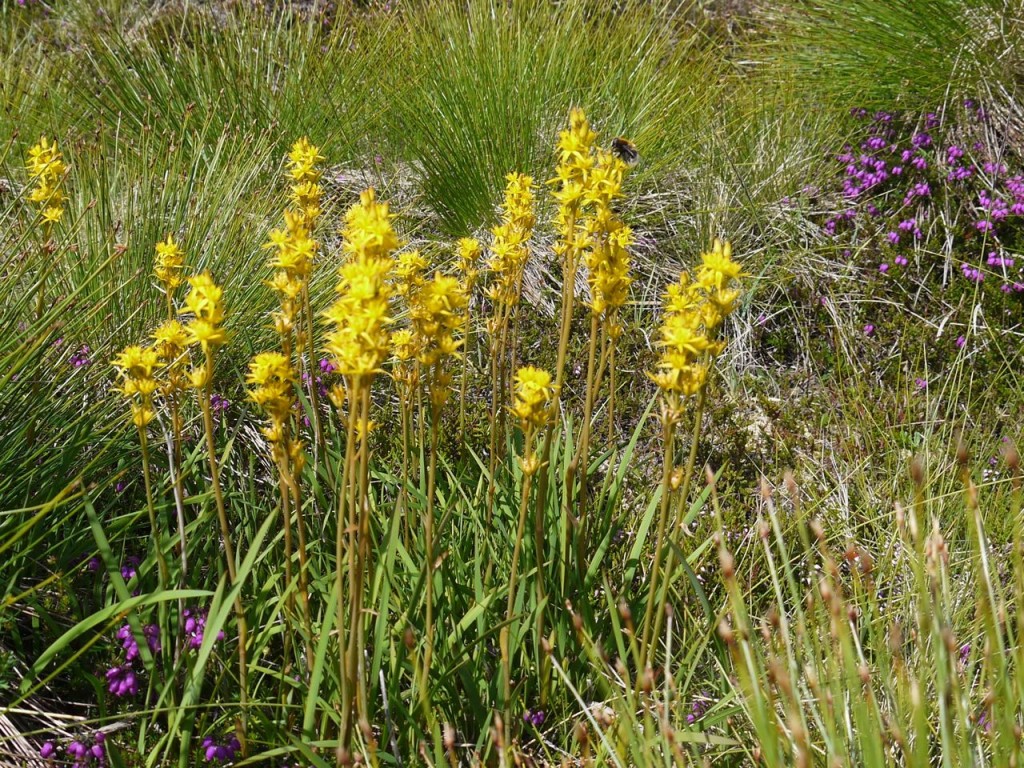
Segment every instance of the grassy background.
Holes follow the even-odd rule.
[[[225,285],[234,339],[219,367],[218,389],[234,402],[220,432],[241,538],[250,543],[257,648],[276,648],[281,595],[277,539],[267,530],[267,467],[241,387],[247,357],[272,343],[262,246],[284,203],[281,157],[295,138],[308,134],[329,158],[327,216],[333,222],[370,183],[397,209],[401,233],[444,261],[454,239],[492,226],[505,172],[520,169],[542,182],[551,176],[553,140],[570,106],[584,106],[605,141],[622,133],[635,141],[643,159],[631,175],[622,217],[637,231],[636,278],[622,363],[631,385],[623,397],[618,435],[635,446],[614,456],[621,487],[606,497],[601,529],[610,545],[594,563],[587,640],[573,647],[569,613],[552,609],[560,646],[584,649],[559,683],[542,730],[516,732],[524,752],[544,762],[586,753],[572,726],[599,700],[618,716],[624,748],[593,747],[601,764],[658,764],[670,752],[667,727],[637,720],[635,702],[598,649],[624,643],[618,600],[642,598],[649,562],[648,498],[658,470],[657,427],[642,417],[654,392],[646,381],[659,292],[715,237],[729,237],[750,276],[712,399],[701,462],[727,467],[717,485],[722,521],[716,524],[706,494],[695,500],[690,577],[673,583],[676,623],[664,667],[678,670],[665,702],[687,760],[720,759],[740,764],[773,733],[713,632],[727,605],[709,537],[720,529],[735,552],[753,614],[776,602],[754,527],[758,483],[793,469],[803,496],[802,511],[781,520],[790,541],[810,516],[823,520],[830,541],[875,552],[879,583],[899,581],[910,566],[893,555],[894,502],[913,498],[908,461],[924,456],[929,514],[942,521],[952,553],[946,610],[958,637],[978,637],[976,560],[953,452],[959,439],[969,444],[974,477],[993,498],[982,509],[995,547],[1012,544],[1019,519],[1000,449],[1020,437],[1020,313],[985,328],[983,351],[953,356],[939,349],[944,301],[923,301],[885,337],[864,338],[863,323],[896,301],[846,265],[817,225],[832,200],[783,205],[831,178],[830,156],[856,131],[850,107],[925,110],[970,96],[984,100],[1014,153],[1022,146],[1020,3],[973,0],[796,2],[764,9],[726,4],[420,2],[348,6],[110,0],[0,5],[0,486],[1,578],[10,597],[0,612],[0,704],[40,706],[45,715],[17,722],[32,739],[70,730],[52,715],[66,711],[95,723],[148,720],[105,701],[99,670],[110,656],[111,621],[61,646],[54,665],[25,672],[65,630],[117,601],[115,564],[146,547],[136,453],[107,362],[124,345],[138,341],[163,313],[150,277],[153,245],[169,231],[180,235],[191,268],[210,268]],[[490,749],[497,619],[506,592],[482,588],[481,565],[491,551],[506,568],[517,487],[512,473],[492,531],[481,520],[479,468],[452,458],[444,471],[449,630],[438,653],[437,719],[455,725],[465,755]],[[393,522],[381,515],[383,573],[371,590],[381,615],[373,626],[389,706],[405,761],[415,762],[418,742],[438,739],[419,725],[400,683],[409,659],[394,627],[420,596],[417,544],[398,546]],[[49,270],[47,311],[35,320],[30,302],[40,270],[29,211],[22,201],[23,157],[41,133],[59,140],[70,167],[68,211]],[[524,329],[523,358],[549,365],[558,282],[547,228],[541,228],[529,280],[536,311]],[[208,497],[191,496],[194,562],[220,562]],[[232,714],[226,707],[182,707],[189,734],[226,733]],[[263,746],[311,763],[313,754],[266,721]],[[171,753],[169,741],[139,726],[152,740],[124,750],[155,762]],[[907,589],[890,605],[891,615],[913,616],[925,594]],[[112,573],[108,582],[85,574],[81,563],[99,551]],[[333,552],[317,551],[314,572],[328,595]],[[312,290],[322,307],[334,284],[332,270],[323,268]],[[256,698],[274,700],[281,677],[267,670]],[[705,695],[712,706],[694,729],[685,718]],[[85,344],[93,364],[74,369],[68,360]],[[210,700],[230,701],[230,681],[220,681]],[[216,591],[215,567],[195,587]],[[482,422],[486,393],[471,405]],[[585,360],[580,340],[569,365]],[[581,395],[569,392],[567,419]]]

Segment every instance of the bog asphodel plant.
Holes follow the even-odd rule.
[[[188,560],[185,533],[184,510],[185,493],[182,475],[182,433],[181,398],[189,383],[186,349],[189,343],[188,333],[178,319],[175,299],[177,291],[184,281],[185,253],[170,232],[164,240],[156,244],[153,272],[166,303],[167,319],[151,335],[162,365],[162,379],[159,390],[169,411],[170,431],[169,466],[173,483],[179,534],[182,581],[188,576]]]
[[[279,310],[273,314],[274,326],[281,338],[283,353],[290,359],[295,358],[297,369],[305,369],[311,408],[311,421],[315,437],[314,460],[323,452],[324,438],[320,417],[319,389],[315,369],[316,353],[314,318],[309,296],[309,288],[319,248],[314,231],[322,212],[323,189],[320,183],[323,172],[321,166],[325,159],[318,148],[304,136],[293,144],[286,160],[286,175],[289,182],[289,206],[284,213],[284,228],[272,230],[267,247],[273,251],[269,264],[274,273],[269,285],[279,296]]]
[[[628,249],[633,240],[631,231],[614,212],[613,203],[622,196],[622,184],[627,165],[611,152],[600,150],[595,152],[595,164],[586,171],[583,184],[582,228],[586,234],[585,249],[582,253],[590,291],[590,324],[583,419],[577,450],[567,470],[565,499],[570,504],[577,497],[576,512],[577,565],[582,568],[586,560],[588,509],[587,485],[592,421],[597,395],[606,372],[609,380],[607,416],[609,427],[609,445],[613,443],[615,389],[616,343],[622,332],[619,310],[626,302],[632,280],[630,276],[631,263]],[[578,498],[575,487],[577,472],[579,476]]]
[[[543,467],[542,461],[535,451],[536,436],[550,423],[553,403],[557,394],[551,375],[546,371],[530,366],[519,368],[514,378],[514,399],[509,412],[516,418],[523,433],[523,453],[520,459],[523,477],[516,537],[514,541],[509,580],[505,620],[500,632],[499,641],[502,664],[502,699],[506,722],[511,722],[511,708],[512,698],[509,638],[511,625],[514,615],[517,591],[518,569],[531,495],[532,479]]]
[[[466,395],[469,376],[469,357],[472,338],[472,322],[471,303],[473,294],[480,272],[480,262],[484,249],[478,239],[468,237],[459,239],[457,247],[457,264],[459,273],[462,279],[467,299],[467,304],[464,317],[463,340],[463,363],[460,381],[459,410],[459,429],[461,435],[465,433],[466,407]]]
[[[250,362],[246,381],[250,386],[249,397],[266,413],[269,423],[264,430],[277,471],[280,505],[283,520],[286,605],[288,609],[286,620],[290,622],[294,617],[294,600],[292,596],[292,516],[296,517],[299,536],[299,570],[298,589],[302,606],[303,634],[307,671],[311,668],[313,643],[306,575],[307,564],[304,527],[301,514],[302,500],[297,481],[305,462],[302,442],[295,436],[292,425],[297,377],[290,357],[279,351],[258,353]],[[284,641],[287,659],[291,646],[291,626],[286,629]]]
[[[169,317],[175,317],[174,303],[175,293],[184,281],[183,274],[185,263],[185,254],[180,246],[174,239],[173,234],[168,234],[164,241],[158,242],[155,248],[156,254],[154,265],[154,274],[166,299]]]
[[[197,393],[197,399],[203,418],[212,488],[218,515],[230,589],[238,580],[235,558],[235,550],[221,486],[211,402],[216,352],[228,342],[228,334],[224,327],[225,313],[223,290],[207,271],[187,279],[189,291],[178,314],[191,316],[184,328],[190,345],[199,347],[199,358],[189,373],[190,383]],[[240,595],[234,600],[238,635],[239,691],[241,708],[240,738],[243,754],[247,754],[247,699],[248,695],[247,668],[247,627],[244,607]]]
[[[533,184],[533,178],[517,173],[509,173],[506,178],[507,182],[500,224],[492,230],[493,239],[487,264],[489,279],[485,294],[492,304],[492,312],[485,322],[489,338],[491,394],[489,459],[488,523],[493,514],[498,454],[505,428],[505,421],[501,404],[507,402],[508,374],[514,355],[511,351],[515,336],[513,322],[521,295],[524,271],[530,254],[529,243],[535,222]]]
[[[339,764],[348,759],[355,716],[367,720],[365,680],[357,673],[362,643],[364,558],[368,555],[369,515],[368,493],[369,477],[370,388],[373,379],[390,353],[391,298],[394,290],[389,278],[395,264],[391,254],[400,244],[387,203],[377,202],[373,188],[362,192],[359,202],[347,212],[342,232],[342,247],[347,260],[340,266],[336,302],[323,314],[332,327],[326,337],[326,348],[343,382],[332,389],[331,400],[345,416],[346,440],[336,530],[338,622],[348,616],[348,637],[339,631],[339,670],[342,683],[341,741],[338,753]],[[347,590],[342,580],[346,570],[348,575]],[[350,602],[345,614],[346,595]]]
[[[662,485],[654,564],[652,568],[640,650],[641,668],[647,663],[650,639],[658,636],[666,595],[658,596],[662,559],[666,550],[670,502],[673,492],[678,490],[678,501],[672,533],[677,534],[682,522],[693,474],[702,420],[708,375],[714,360],[724,350],[725,342],[718,339],[718,332],[726,317],[732,313],[741,294],[738,282],[742,274],[741,265],[732,259],[731,244],[716,240],[711,250],[702,254],[695,281],[687,272],[682,273],[678,282],[668,287],[664,299],[664,315],[660,332],[661,355],[655,373],[649,375],[661,392],[660,420],[662,425],[664,448]],[[674,441],[676,428],[686,415],[686,404],[690,398],[696,398],[689,456],[684,469],[674,467]],[[664,573],[671,573],[674,566],[674,548],[670,548]]]
[[[155,417],[154,395],[158,388],[156,373],[161,364],[156,349],[134,345],[126,348],[113,360],[112,364],[121,379],[121,384],[118,390],[129,402],[131,411],[131,421],[136,428],[140,444],[144,484],[151,534],[158,565],[159,586],[161,590],[169,588],[169,571],[163,550],[161,528],[156,513],[153,492],[147,427]],[[166,626],[166,605],[161,605],[159,609],[160,615],[160,626]]]
[[[47,228],[59,222],[62,218],[66,199],[61,186],[67,170],[56,142],[51,142],[43,135],[37,144],[30,148],[27,163],[27,168],[32,185],[27,198],[39,208],[42,221]]]
[[[426,633],[420,690],[422,700],[426,706],[433,649],[434,624],[433,620],[434,526],[435,490],[441,411],[450,396],[452,377],[450,364],[462,342],[455,337],[464,328],[467,299],[464,287],[455,277],[435,273],[432,279],[424,282],[410,298],[409,312],[413,337],[430,407],[430,439],[427,481],[427,507],[424,521],[426,605]]]
[[[27,196],[28,200],[38,208],[41,233],[41,246],[40,275],[35,297],[35,321],[39,321],[44,313],[47,276],[49,271],[49,257],[54,253],[55,247],[52,241],[53,229],[63,218],[66,197],[61,186],[68,171],[56,142],[51,142],[43,135],[37,144],[30,148],[26,164],[30,185]],[[36,421],[32,418],[28,425],[26,440],[30,446],[34,441]],[[32,389],[34,397],[38,392],[38,383],[34,383]]]

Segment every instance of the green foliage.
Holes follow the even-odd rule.
[[[350,617],[337,615],[335,517],[346,425],[328,417],[324,449],[301,472],[314,638],[308,660],[295,611],[297,584],[286,584],[275,470],[242,385],[247,358],[276,344],[264,244],[284,205],[280,158],[294,139],[307,134],[328,155],[322,259],[310,295],[321,310],[335,281],[336,222],[361,188],[373,184],[398,213],[398,228],[442,265],[454,239],[492,224],[505,172],[551,178],[551,144],[571,105],[593,114],[604,144],[621,132],[641,151],[618,210],[637,235],[632,303],[625,309],[616,422],[587,459],[591,519],[585,548],[577,550],[568,473],[579,438],[588,318],[576,311],[561,412],[553,435],[537,529],[531,506],[510,621],[504,613],[523,482],[520,433],[506,435],[495,474],[494,516],[488,516],[486,343],[473,345],[467,430],[444,412],[435,493],[432,584],[424,578],[429,452],[418,442],[411,478],[402,477],[391,384],[374,383],[365,640],[359,667],[373,721],[355,730],[356,748],[370,764],[497,764],[512,759],[599,766],[795,763],[833,758],[841,765],[1010,764],[1022,685],[1017,602],[1021,584],[1019,471],[1012,463],[1021,399],[1019,339],[997,324],[984,331],[985,366],[934,344],[947,307],[930,293],[871,339],[862,334],[868,311],[888,298],[846,268],[817,226],[821,211],[780,202],[829,177],[825,153],[842,144],[850,106],[921,107],[962,95],[988,95],[1009,117],[994,124],[1016,152],[1013,111],[1020,69],[1017,14],[983,1],[796,3],[741,45],[695,13],[644,3],[415,3],[331,12],[321,5],[70,0],[23,9],[9,0],[0,5],[0,573],[6,598],[0,606],[0,708],[35,745],[111,727],[111,765],[193,765],[207,736],[223,743],[241,721],[234,597],[243,596],[248,619],[250,761],[333,765],[341,718],[337,637]],[[238,549],[236,588],[227,579],[198,408],[191,395],[183,405],[187,580],[180,569],[170,454],[161,437],[149,445],[160,550],[171,567],[170,589],[159,590],[138,446],[107,363],[125,345],[142,341],[166,311],[151,277],[153,246],[171,231],[183,244],[190,270],[210,269],[224,286],[232,341],[217,361],[216,390],[232,402],[214,428],[225,499]],[[706,408],[691,494],[672,500],[685,527],[670,538],[655,598],[671,607],[649,649],[640,648],[658,526],[661,443],[652,416],[655,307],[662,289],[711,239],[731,237],[751,292],[723,333],[730,342]],[[549,211],[542,207],[517,359],[554,368],[560,283],[550,258]],[[48,252],[25,191],[24,152],[42,133],[59,140],[69,166],[67,211]],[[140,649],[141,694],[129,704],[109,694],[105,673],[121,654],[116,632],[127,624]],[[756,500],[760,482],[791,465],[800,483],[793,501]],[[425,707],[414,682],[426,648],[426,590],[436,602],[433,657]],[[971,487],[951,454],[960,435],[987,465]],[[208,614],[202,644],[182,648],[183,608]],[[508,622],[513,698],[503,702],[499,636]],[[924,457],[924,481],[919,490],[904,481],[911,456]],[[143,627],[162,623],[162,650],[149,649]],[[45,281],[47,302],[36,315],[34,298]],[[593,434],[609,427],[599,405]],[[728,547],[734,574],[720,578]]]

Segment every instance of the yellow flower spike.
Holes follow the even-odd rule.
[[[53,178],[62,174],[64,170],[61,153],[56,142],[50,142],[44,134],[37,144],[30,148],[27,165],[30,175],[34,178],[45,176]]]
[[[463,285],[454,277],[439,274],[435,274],[432,280],[425,283],[410,304],[410,315],[414,337],[419,348],[419,361],[425,365],[434,365],[456,354],[459,343],[455,341],[454,334],[462,329],[465,309],[468,301]],[[437,383],[433,382],[431,387],[436,387]]]
[[[26,167],[30,177],[34,184],[28,195],[29,200],[40,207],[43,221],[49,226],[59,222],[64,214],[63,204],[66,199],[60,187],[67,170],[56,142],[51,142],[43,135],[38,143],[29,150]]]
[[[320,149],[311,143],[307,137],[302,137],[293,144],[288,156],[288,172],[292,179],[298,183],[318,181],[322,174],[318,167],[326,158],[320,154]]]
[[[396,283],[396,291],[399,296],[410,298],[417,292],[424,282],[424,274],[429,267],[429,262],[417,249],[398,254],[394,271]]]
[[[112,364],[125,377],[136,380],[146,378],[151,378],[154,370],[158,364],[158,359],[156,351],[150,348],[134,345],[126,348],[115,358]]]
[[[742,276],[741,265],[732,260],[732,249],[728,240],[724,244],[716,239],[711,251],[702,254],[702,264],[698,269],[697,280],[708,291],[715,289],[724,289],[730,281],[736,280]]]
[[[732,312],[741,293],[735,283],[742,274],[741,265],[732,260],[731,245],[716,240],[711,251],[703,254],[697,281],[693,282],[685,271],[677,282],[667,288],[664,299],[665,314],[660,332],[662,353],[657,373],[649,375],[664,392],[675,396],[688,397],[698,394],[706,381],[709,360],[719,355],[724,348],[724,343],[713,338],[725,317]]]
[[[227,341],[227,335],[222,326],[225,315],[223,300],[223,289],[215,283],[208,271],[187,279],[191,289],[185,299],[184,306],[178,313],[183,314],[192,314],[193,318],[186,327],[190,343],[200,345],[204,352],[224,345]]]
[[[167,293],[171,293],[183,283],[182,274],[185,263],[184,259],[185,255],[179,244],[174,241],[173,234],[168,234],[165,240],[160,242],[155,246],[156,256],[154,267],[154,274]]]
[[[343,249],[353,258],[339,268],[339,281],[336,287],[338,298],[323,315],[335,328],[326,335],[326,349],[339,373],[348,377],[369,376],[379,371],[390,351],[388,326],[391,322],[389,302],[394,290],[388,279],[395,265],[390,253],[399,243],[398,237],[391,225],[391,217],[386,203],[378,203],[372,189],[361,194],[360,201],[349,210],[345,218]]]
[[[121,385],[118,389],[129,401],[131,406],[132,422],[138,427],[145,427],[155,416],[153,408],[153,396],[158,386],[153,374],[160,363],[156,349],[134,345],[126,348],[111,362],[121,379]]]
[[[464,276],[475,275],[483,250],[481,243],[476,238],[466,237],[459,240],[457,246],[457,251],[460,271]]]
[[[374,189],[370,188],[361,193],[359,203],[350,208],[345,217],[345,224],[342,230],[343,250],[355,258],[372,258],[389,254],[400,246],[400,241],[391,223],[394,216],[390,213],[388,204],[377,202]]]
[[[276,437],[266,434],[272,443],[279,441],[284,433],[284,426],[290,415],[294,400],[295,372],[289,359],[281,352],[263,352],[255,356],[250,362],[246,383],[254,387],[249,392],[250,399],[266,411],[272,422],[270,430]]]
[[[550,406],[555,394],[551,374],[537,367],[527,366],[521,368],[516,372],[514,401],[509,411],[519,420],[524,431],[535,429],[547,423],[551,416]]]

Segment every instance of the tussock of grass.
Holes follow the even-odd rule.
[[[309,539],[308,576],[316,638],[310,671],[292,612],[296,583],[286,583],[275,465],[243,384],[249,357],[276,345],[264,245],[286,202],[281,156],[304,134],[327,155],[321,261],[309,290],[313,307],[324,309],[333,295],[339,219],[369,185],[397,211],[396,227],[437,266],[449,268],[458,236],[489,238],[508,171],[534,174],[540,203],[518,324],[516,360],[555,369],[563,280],[551,232],[552,143],[571,106],[585,107],[605,145],[621,133],[641,152],[615,211],[635,231],[633,286],[619,343],[615,424],[598,397],[588,466],[589,548],[578,558],[569,500],[586,393],[588,314],[575,312],[548,462],[528,485],[522,470],[523,434],[510,428],[490,463],[488,344],[482,332],[472,342],[465,428],[450,407],[440,415],[434,494],[428,493],[429,450],[414,453],[412,479],[403,478],[394,384],[377,377],[370,411],[382,424],[370,436],[365,647],[359,661],[373,722],[352,727],[354,750],[374,764],[561,764],[595,766],[742,764],[928,765],[1019,762],[1021,522],[1019,329],[974,308],[975,293],[951,294],[929,283],[885,291],[822,232],[821,221],[844,201],[801,192],[834,181],[832,154],[857,134],[850,107],[925,110],[970,96],[989,105],[989,130],[1016,160],[1021,150],[1019,7],[980,0],[795,4],[737,19],[668,4],[427,2],[331,9],[322,4],[70,2],[0,6],[0,574],[7,598],[0,609],[0,743],[24,756],[51,738],[87,737],[108,728],[112,765],[192,764],[207,736],[222,744],[240,723],[236,632],[199,414],[190,398],[182,437],[189,583],[160,592],[138,452],[108,361],[126,345],[140,342],[166,312],[151,275],[154,244],[174,232],[195,272],[209,268],[224,286],[232,340],[217,360],[216,391],[232,402],[213,430],[248,622],[250,760],[334,765],[344,676],[336,663],[335,516],[346,425],[325,418],[326,444],[300,473]],[[691,493],[678,502],[683,529],[670,542],[655,599],[671,606],[649,648],[641,648],[658,531],[660,444],[652,370],[662,291],[716,237],[729,237],[744,268],[745,297],[721,333],[728,343],[708,392]],[[206,642],[192,653],[155,653],[138,665],[144,691],[130,706],[109,695],[103,674],[119,653],[116,631],[165,616],[171,636],[181,607],[208,611]],[[58,139],[69,167],[67,211],[46,256],[26,193],[25,151],[42,134]],[[162,553],[177,561],[168,449],[153,439],[151,456]],[[426,689],[417,686],[427,640],[424,525],[430,497],[435,521],[432,658]],[[531,505],[514,592],[507,583],[525,485],[544,523],[535,537]],[[973,317],[972,347],[957,353],[946,348],[953,310]],[[503,694],[500,639],[509,633],[512,701]],[[688,425],[675,446],[679,464],[692,448]],[[865,335],[863,324],[885,314],[885,334]],[[590,292],[581,269],[573,295],[585,302]],[[548,566],[538,595],[537,541]],[[45,281],[47,300],[37,315],[33,297]]]

